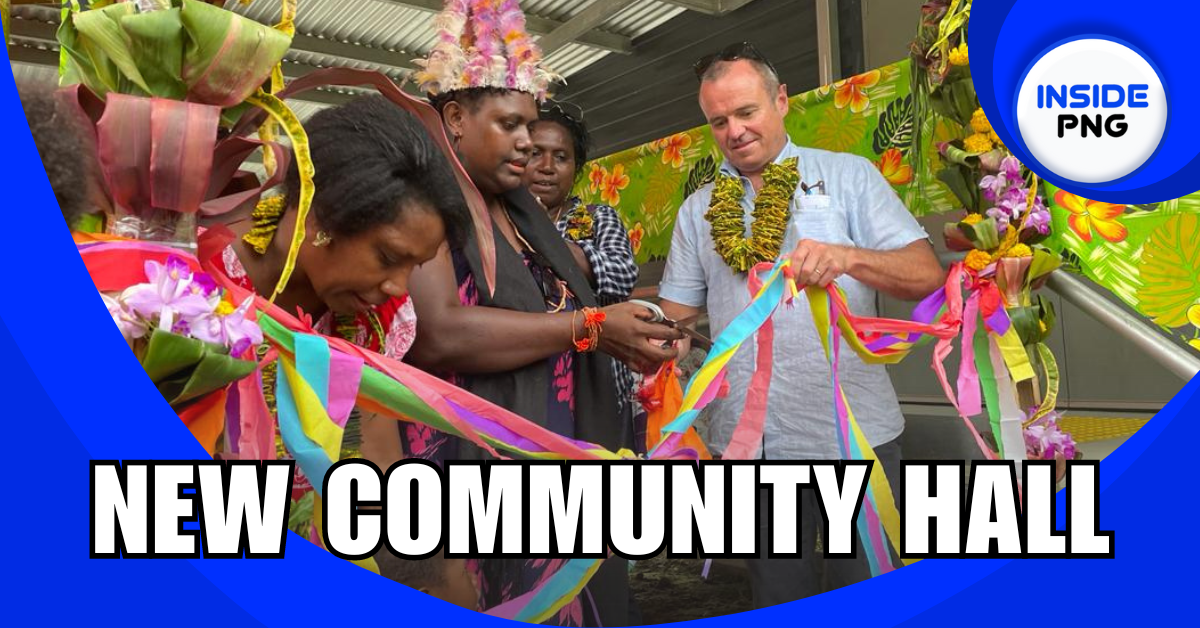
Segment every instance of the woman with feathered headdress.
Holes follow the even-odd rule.
[[[592,289],[544,210],[521,183],[532,149],[528,125],[538,119],[537,102],[544,98],[555,75],[541,67],[541,53],[525,30],[524,17],[516,0],[450,0],[437,20],[440,37],[416,76],[442,118],[460,161],[485,202],[472,241],[429,262],[412,276],[411,289],[421,323],[408,361],[428,370],[453,373],[457,384],[558,433],[618,450],[632,446],[633,426],[618,419],[611,361],[613,357],[646,371],[675,356],[675,350],[660,345],[679,336],[672,328],[647,322],[651,313],[637,305],[623,304],[599,309]],[[591,580],[583,597],[563,609],[554,621],[561,625],[624,625],[629,622],[627,573],[624,561],[613,559]],[[557,570],[560,560],[490,560],[481,562],[483,608],[489,608],[532,590]],[[404,438],[409,455],[430,459],[480,459],[486,455],[469,444],[416,426],[404,425]]]

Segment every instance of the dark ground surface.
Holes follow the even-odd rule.
[[[650,560],[638,562],[630,576],[630,583],[641,610],[645,625],[694,620],[752,610],[752,602],[749,579],[745,569],[714,562],[707,580],[701,577],[704,561],[696,559],[667,559],[664,554]]]

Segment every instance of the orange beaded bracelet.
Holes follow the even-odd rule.
[[[595,351],[598,347],[600,334],[602,330],[602,325],[606,320],[606,314],[597,308],[585,307],[582,311],[584,318],[583,329],[586,335],[584,338],[578,338],[575,329],[575,323],[577,311],[573,312],[572,321],[572,338],[575,349],[579,352],[588,352]]]

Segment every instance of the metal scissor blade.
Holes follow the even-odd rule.
[[[676,328],[677,329],[692,339],[694,345],[702,349],[707,350],[711,349],[713,345],[713,341],[706,336],[691,328],[677,325]]]
[[[647,308],[654,316],[653,321],[667,325],[678,330],[691,338],[698,348],[708,350],[713,346],[712,340],[688,326],[694,323],[703,316],[703,313],[690,316],[678,321],[666,318],[660,307],[655,304],[641,300],[631,300],[630,302]]]

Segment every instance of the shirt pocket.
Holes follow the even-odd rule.
[[[796,215],[793,222],[800,239],[809,239],[832,244],[851,245],[852,241],[850,236],[848,218],[844,207],[829,195],[805,195],[795,197]]]

